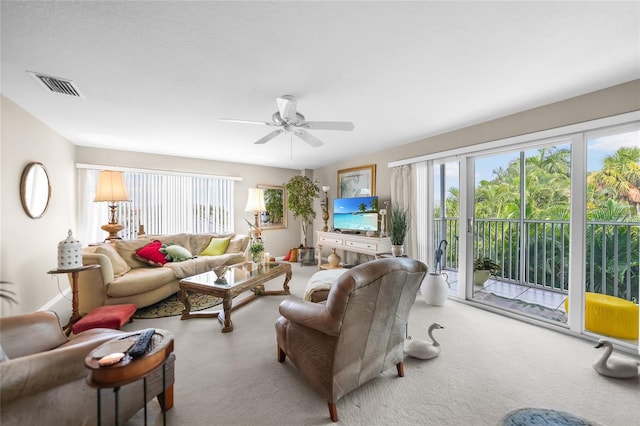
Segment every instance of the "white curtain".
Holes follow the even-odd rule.
[[[410,220],[410,225],[404,245],[406,255],[413,258],[417,252],[417,247],[415,235],[416,229],[415,216],[415,203],[411,200],[415,200],[415,195],[412,174],[412,164],[393,167],[391,170],[391,203],[392,209],[395,207],[406,210],[408,212]]]
[[[430,195],[429,187],[430,183],[427,162],[423,161],[413,164],[415,188],[416,197],[414,198],[415,202],[415,213],[413,221],[415,232],[416,251],[413,253],[415,258],[429,265],[431,264],[429,257],[429,242],[431,241],[430,234],[429,223],[431,223],[429,219],[429,193]]]

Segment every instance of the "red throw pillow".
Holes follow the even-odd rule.
[[[162,242],[158,240],[154,240],[154,241],[139,249],[135,252],[135,256],[141,261],[148,263],[153,266],[162,266],[168,262],[164,255],[159,251],[162,246]]]
[[[285,257],[284,256],[283,261],[289,261],[290,259],[291,254],[291,250],[289,250]]]

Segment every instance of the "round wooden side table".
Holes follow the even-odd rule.
[[[119,425],[119,406],[118,395],[120,387],[143,379],[143,395],[145,426],[147,419],[147,403],[146,399],[147,391],[146,376],[159,366],[163,365],[162,388],[164,393],[166,389],[166,368],[164,363],[174,349],[173,336],[168,330],[156,329],[146,354],[133,359],[128,354],[119,362],[110,366],[101,367],[98,362],[100,358],[110,353],[119,351],[112,349],[117,347],[120,341],[134,337],[142,331],[131,333],[104,343],[95,349],[85,357],[85,365],[89,370],[86,384],[97,389],[97,409],[98,425],[101,425],[101,408],[100,395],[101,389],[112,388],[115,394],[115,424]],[[166,407],[162,406],[163,424],[166,425]]]

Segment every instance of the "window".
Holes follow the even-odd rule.
[[[144,231],[148,234],[203,233],[222,233],[234,231],[233,205],[234,183],[235,178],[173,173],[158,171],[125,171],[124,172],[131,202],[119,202],[117,206],[117,222],[125,227],[118,235],[124,239],[136,238],[140,224],[144,227]],[[107,203],[97,203],[93,201],[95,194],[97,179],[100,169],[81,169],[80,176],[81,199],[80,206],[81,229],[79,235],[83,242],[102,241],[107,235],[99,228],[109,221]]]

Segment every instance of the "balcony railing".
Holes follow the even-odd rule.
[[[496,275],[497,280],[568,294],[569,251],[569,221],[535,220],[475,219],[474,257],[489,257],[501,266]],[[640,222],[618,222],[588,221],[586,229],[586,250],[585,265],[586,291],[606,294],[637,302],[639,298],[640,269]],[[459,223],[458,218],[436,218],[434,222],[434,249],[443,238],[449,242],[441,260],[443,269],[458,270],[458,247]]]

